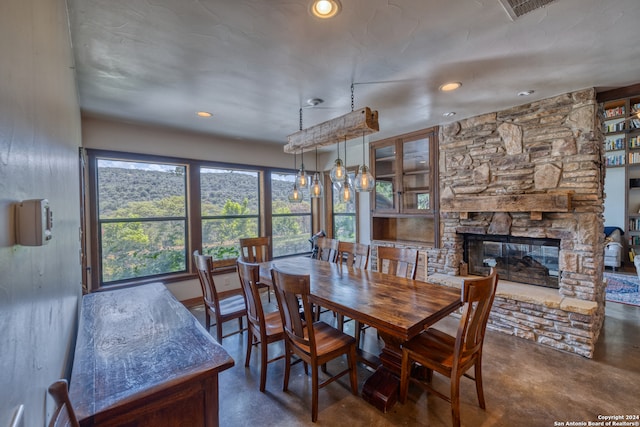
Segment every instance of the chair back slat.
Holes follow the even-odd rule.
[[[250,323],[259,326],[260,330],[265,330],[265,322],[263,312],[263,308],[258,286],[259,278],[259,265],[254,263],[249,263],[239,259],[237,261],[237,267],[239,279],[245,300],[247,311],[247,317]]]
[[[341,262],[345,264],[349,267],[360,269],[367,269],[370,251],[370,247],[371,246],[355,242],[351,242],[339,241],[338,250],[337,262]]]
[[[50,427],[79,427],[79,423],[76,416],[70,401],[68,393],[68,384],[66,380],[62,379],[55,382],[49,386],[48,391],[52,396],[57,406],[48,425]]]
[[[246,261],[252,263],[258,263],[265,262],[270,260],[269,249],[271,244],[270,241],[270,237],[264,236],[265,237],[245,238],[239,239],[241,252],[241,257]]]
[[[315,340],[314,331],[312,326],[313,312],[309,301],[310,291],[310,275],[297,275],[284,272],[275,267],[271,269],[272,279],[283,323],[283,327],[289,339],[296,345],[308,352],[315,348]],[[301,306],[304,317],[308,321],[303,321],[300,311]]]
[[[319,237],[317,240],[318,251],[317,254],[317,259],[329,262],[336,262],[338,254],[338,247],[339,243],[338,240],[325,237]]]
[[[456,346],[454,354],[454,360],[464,363],[466,359],[480,352],[482,346],[487,323],[490,312],[496,292],[498,277],[496,270],[492,269],[489,276],[476,279],[468,279],[463,282],[462,293],[463,310],[456,336]]]
[[[197,250],[193,252],[194,264],[197,270],[200,283],[205,303],[211,308],[215,310],[219,313],[219,301],[212,272],[213,266],[212,256],[206,255],[200,255]]]
[[[378,271],[397,276],[415,279],[417,270],[418,256],[418,250],[410,248],[400,248],[394,247],[378,246],[377,251],[377,263]]]

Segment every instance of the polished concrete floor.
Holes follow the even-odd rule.
[[[463,378],[461,388],[461,420],[463,426],[558,426],[572,422],[597,422],[600,415],[614,415],[631,416],[640,414],[640,308],[616,303],[607,303],[606,318],[593,360],[538,345],[526,340],[488,330],[485,338],[483,372],[486,410],[479,409],[473,382]],[[235,360],[235,366],[220,374],[220,426],[301,426],[310,425],[345,426],[451,426],[450,404],[412,384],[406,404],[397,404],[386,413],[382,413],[361,398],[350,393],[348,377],[344,377],[320,390],[318,423],[311,423],[311,378],[305,375],[301,364],[293,366],[288,393],[282,391],[283,360],[268,365],[266,393],[259,393],[259,354],[254,350],[249,368],[244,368],[246,333],[224,338],[223,345]],[[376,354],[380,345],[373,330],[369,329],[365,335],[364,347]],[[437,327],[454,334],[457,323],[456,319],[446,318]],[[358,365],[359,393],[364,381],[371,373],[365,366]],[[342,359],[329,364],[329,372],[337,372],[346,364]],[[448,391],[448,381],[435,374],[433,383]],[[271,344],[270,355],[281,354],[283,346]],[[191,310],[201,321],[204,317],[202,307],[195,307]],[[236,321],[225,324],[225,332],[237,327]],[[352,333],[353,322],[348,322],[346,331]],[[332,316],[325,314],[323,320],[333,322]]]

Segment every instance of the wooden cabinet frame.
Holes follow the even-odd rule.
[[[381,180],[388,180],[392,182],[393,188],[393,198],[391,207],[381,206],[374,190],[372,199],[371,232],[372,240],[404,241],[439,246],[439,210],[438,157],[438,127],[433,127],[370,143],[370,165],[372,173],[377,183]],[[427,186],[429,197],[429,209],[408,208],[404,198],[408,191],[419,191],[421,187],[405,188],[405,178],[412,175],[420,175],[421,171],[407,171],[404,162],[404,150],[406,143],[428,138],[429,142]],[[388,161],[394,165],[387,170],[381,170],[380,162],[382,158],[376,159],[376,150],[384,149],[389,147],[389,156]]]

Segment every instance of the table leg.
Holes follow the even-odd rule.
[[[403,341],[386,334],[380,333],[380,336],[383,340],[385,344],[379,357],[382,363],[378,368],[365,382],[363,386],[362,393],[363,399],[385,413],[396,403],[399,389],[402,351],[401,346]]]

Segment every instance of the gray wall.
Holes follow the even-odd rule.
[[[65,0],[2,0],[0,7],[0,146],[0,332],[0,426],[8,426],[19,404],[25,404],[24,426],[43,426],[50,415],[52,400],[47,396],[46,389],[51,382],[68,374],[73,350],[81,285],[79,258],[78,147],[81,143],[80,116],[74,79]],[[14,203],[31,198],[48,198],[54,217],[53,240],[44,247],[27,247],[14,244]]]

